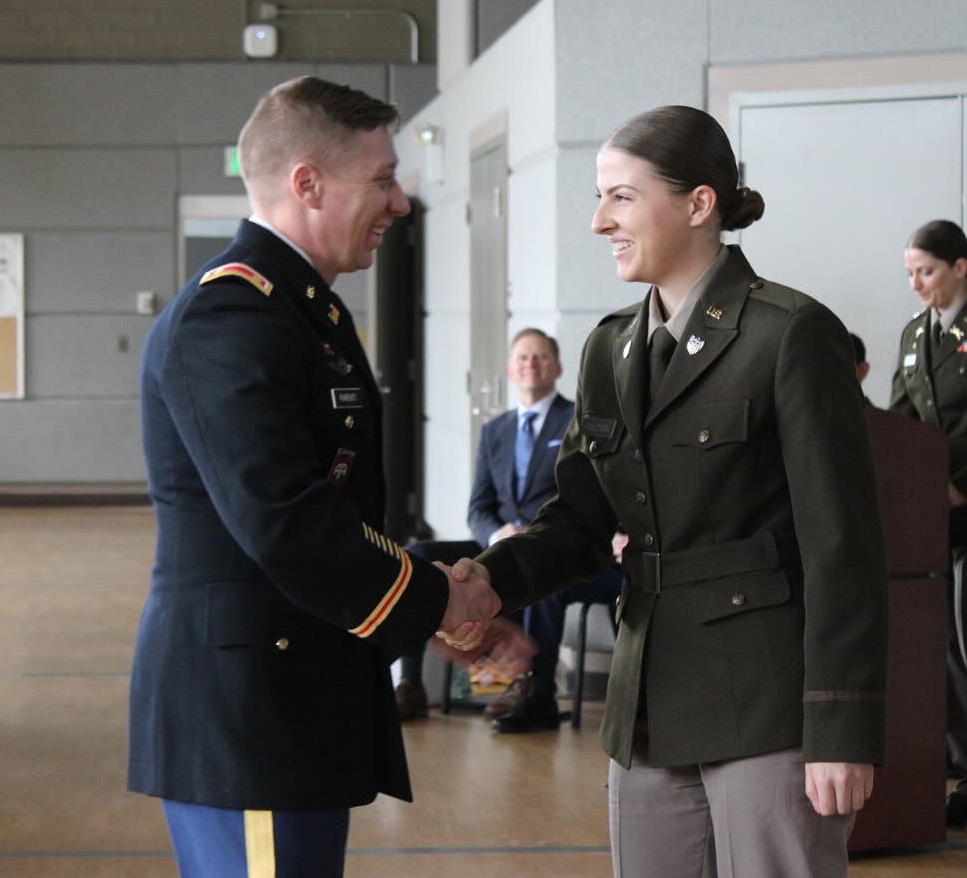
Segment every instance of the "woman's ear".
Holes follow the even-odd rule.
[[[961,257],[955,261],[953,268],[956,277],[962,280],[967,278],[967,258]]]
[[[689,207],[689,227],[697,227],[705,224],[714,213],[717,202],[717,197],[714,189],[710,186],[704,184],[695,188],[689,195],[690,202]]]
[[[292,168],[289,178],[290,189],[300,203],[307,207],[318,208],[321,203],[323,191],[323,184],[322,175],[316,167],[307,163],[299,163]]]

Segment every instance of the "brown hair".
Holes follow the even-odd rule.
[[[550,336],[542,330],[535,327],[525,327],[517,332],[513,337],[511,341],[511,349],[522,338],[529,336],[536,336],[545,340],[549,345],[556,360],[560,361],[559,347],[555,338]]]
[[[293,162],[304,158],[325,161],[329,154],[345,146],[356,132],[395,124],[399,117],[396,107],[358,90],[310,76],[304,76],[277,85],[261,98],[239,136],[239,156],[242,175],[247,187],[254,181],[271,180],[286,172]]]
[[[654,168],[656,174],[680,192],[689,192],[701,185],[708,185],[715,191],[721,228],[727,231],[746,227],[764,215],[764,200],[759,193],[744,186],[738,187],[738,170],[734,154],[725,132],[712,116],[693,107],[672,105],[655,108],[629,119],[612,134],[605,145],[620,149],[645,160]]]
[[[914,232],[906,245],[907,249],[920,249],[952,265],[959,259],[967,257],[967,237],[960,226],[950,220],[934,220],[923,225]]]

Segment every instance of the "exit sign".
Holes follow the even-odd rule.
[[[224,174],[228,177],[239,177],[241,174],[238,150],[238,146],[228,146],[224,148]]]

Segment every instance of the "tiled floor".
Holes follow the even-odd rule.
[[[153,519],[149,510],[137,508],[0,508],[0,877],[18,878],[176,878],[157,802],[124,792],[127,675],[134,632],[145,592],[153,543]],[[557,878],[603,878],[611,874],[607,845],[606,760],[596,742],[600,705],[590,704],[583,729],[522,736],[493,736],[479,715],[461,711],[412,724],[405,729],[417,802],[411,806],[385,798],[353,813],[346,878],[430,876]],[[943,848],[856,859],[849,878],[950,878],[967,876],[967,833],[952,833]]]

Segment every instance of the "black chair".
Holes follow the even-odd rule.
[[[609,609],[609,616],[616,638],[618,631],[618,625],[615,615],[615,604],[611,602],[586,601],[581,604],[578,635],[577,660],[575,672],[575,689],[572,701],[571,718],[571,724],[574,729],[580,728],[584,683],[584,673],[587,636],[587,625],[588,615],[591,607],[597,604],[606,605]]]

